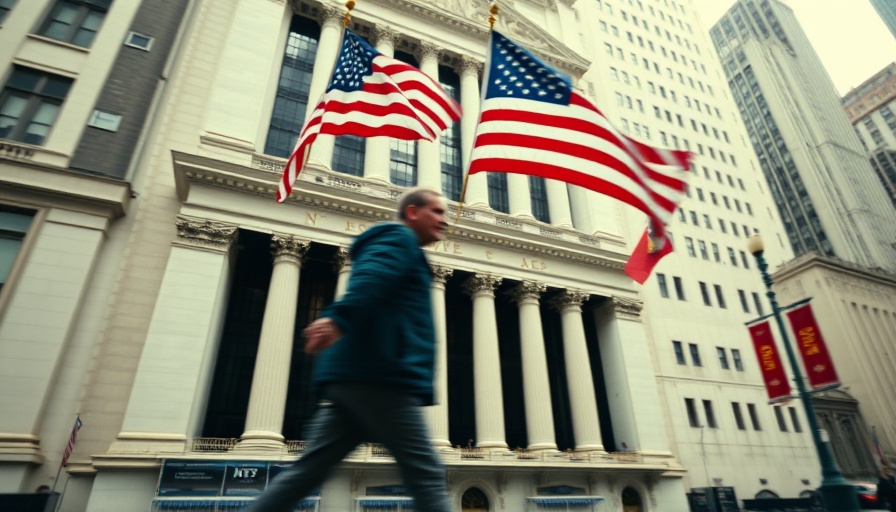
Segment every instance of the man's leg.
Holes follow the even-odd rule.
[[[384,444],[395,458],[403,478],[415,501],[415,512],[448,512],[452,510],[449,500],[444,467],[432,444],[418,398],[405,392],[400,388],[388,385],[342,383],[330,385],[333,400],[345,405],[348,412],[361,426],[365,435]]]
[[[351,451],[360,443],[360,435],[355,423],[349,419],[344,409],[326,400],[321,402],[308,427],[308,446],[306,451],[297,462],[277,476],[267,487],[248,510],[252,512],[292,512],[297,502],[322,483],[333,468]]]

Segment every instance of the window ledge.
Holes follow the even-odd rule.
[[[30,33],[26,35],[30,39],[45,42],[45,43],[73,50],[81,53],[88,54],[90,53],[90,48],[81,47],[76,45],[40,35],[38,34]]]

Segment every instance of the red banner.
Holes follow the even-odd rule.
[[[770,404],[787,400],[791,397],[791,389],[775,343],[773,334],[768,321],[764,321],[750,326],[749,330],[768,394]]]
[[[801,355],[810,385],[813,389],[837,387],[839,382],[834,366],[809,303],[786,312],[793,330],[796,345]]]

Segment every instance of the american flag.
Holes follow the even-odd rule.
[[[655,148],[631,139],[614,128],[596,106],[573,88],[570,78],[545,64],[534,55],[493,30],[487,60],[480,120],[471,160],[469,174],[480,172],[514,172],[563,181],[613,197],[637,208],[648,215],[653,230],[654,252],[666,246],[665,226],[685,192],[691,154],[685,151]]]
[[[77,440],[77,436],[79,431],[83,424],[78,415],[74,424],[67,444],[63,455],[61,465],[62,467],[66,466],[68,460],[73,450],[75,444]]]
[[[432,140],[452,123],[460,119],[461,111],[460,105],[444,91],[438,83],[418,69],[401,61],[382,55],[363,39],[350,31],[346,30],[331,79],[326,91],[303,127],[296,146],[284,170],[277,197],[278,202],[285,202],[304,164],[307,153],[318,134],[353,135],[362,137],[383,136],[406,140]]]

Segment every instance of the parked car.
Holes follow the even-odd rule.
[[[860,509],[864,510],[875,509],[881,509],[884,507],[878,505],[877,490],[877,484],[866,482],[853,482],[857,493],[860,505]]]

